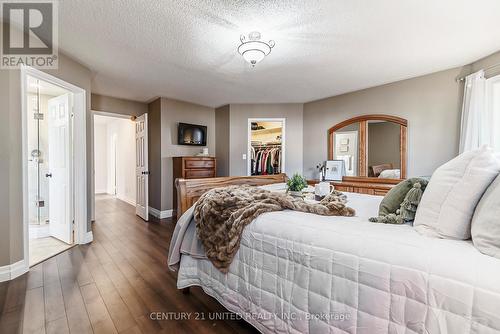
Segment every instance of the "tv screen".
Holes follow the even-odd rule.
[[[178,145],[187,145],[206,146],[207,128],[206,126],[190,124],[183,123],[179,123],[178,128]]]

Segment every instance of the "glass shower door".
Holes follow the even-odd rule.
[[[48,223],[48,192],[49,186],[47,174],[48,174],[48,158],[47,135],[46,111],[43,105],[42,97],[38,80],[31,79],[32,91],[28,93],[27,109],[28,113],[28,185],[29,207],[29,222],[33,225],[43,225]]]

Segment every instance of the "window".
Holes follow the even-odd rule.
[[[492,136],[491,140],[495,150],[500,152],[500,75],[487,79],[486,83],[487,89],[486,100],[486,105],[492,121],[491,127],[491,132]]]

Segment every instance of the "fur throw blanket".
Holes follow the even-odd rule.
[[[346,201],[346,195],[336,191],[326,197],[318,204],[308,203],[301,199],[292,197],[285,194],[273,192],[250,186],[228,186],[230,187],[212,189],[201,196],[195,205],[194,212],[194,217],[196,224],[198,237],[201,241],[205,249],[207,258],[222,272],[226,273],[239,247],[240,242],[244,227],[250,223],[262,213],[280,211],[287,209],[327,216],[355,216],[355,211],[345,205]]]

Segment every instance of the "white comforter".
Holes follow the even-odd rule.
[[[482,333],[500,333],[500,260],[479,253],[470,242],[426,238],[420,235],[409,225],[384,225],[367,222],[367,217],[376,215],[381,197],[348,193],[349,205],[357,209],[358,217],[327,217],[304,213],[288,211],[263,214],[245,229],[240,247],[228,274],[222,274],[207,260],[198,260],[186,255],[182,256],[178,279],[178,289],[198,284],[208,294],[214,297],[229,310],[238,313],[263,333]]]

